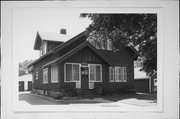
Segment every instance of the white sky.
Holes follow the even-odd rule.
[[[88,19],[82,18],[79,17],[80,13],[78,10],[68,9],[57,9],[59,8],[54,9],[54,8],[47,9],[39,8],[41,9],[34,8],[30,9],[24,8],[26,9],[16,9],[13,14],[13,43],[15,51],[14,52],[18,53],[18,61],[22,62],[22,61],[26,60],[37,59],[39,56],[39,51],[34,50],[33,48],[37,31],[41,31],[59,33],[60,28],[66,28],[67,30],[67,34],[72,35],[76,35],[80,33],[85,30],[85,28],[92,22]]]

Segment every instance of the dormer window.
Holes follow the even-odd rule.
[[[40,56],[42,56],[47,53],[47,42],[44,42],[41,47],[40,50]]]

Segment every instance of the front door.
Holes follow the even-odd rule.
[[[89,84],[88,86],[89,82],[89,70],[88,66],[81,66],[81,85],[82,89],[89,89]]]

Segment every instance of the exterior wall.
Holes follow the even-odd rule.
[[[51,66],[48,66],[48,82],[47,84],[43,84],[43,65],[52,61],[63,55],[71,50],[79,44],[85,41],[85,37],[84,37],[71,44],[65,48],[55,54],[52,54],[41,60],[35,64],[34,65],[34,73],[33,71],[34,77],[34,89],[51,91],[51,92],[60,90],[60,86],[61,87],[65,86],[75,88],[76,84],[73,82],[64,83],[64,64],[68,62],[71,63],[78,63],[97,64],[101,64],[102,66],[102,82],[95,82],[94,85],[94,90],[96,91],[100,91],[101,89],[105,90],[120,89],[130,88],[134,88],[134,73],[133,60],[133,56],[127,51],[123,49],[117,52],[109,51],[106,54],[107,57],[112,58],[113,56],[112,62],[116,62],[116,66],[126,66],[127,68],[127,82],[110,82],[109,79],[109,66],[104,60],[88,47],[86,47],[82,49],[64,61],[57,64],[58,66],[58,82],[56,83],[51,83]],[[38,77],[37,81],[35,78],[35,74],[37,70],[38,72]],[[116,54],[115,55],[115,56],[112,55]]]
[[[137,92],[146,93],[150,93],[149,79],[145,78],[146,79],[135,79],[135,84],[134,82],[135,89]]]
[[[61,64],[57,64],[58,66],[58,82],[56,83],[51,83],[51,66],[48,66],[48,83],[46,84],[43,83],[43,66],[48,63],[54,60],[68,52],[78,45],[85,41],[86,39],[87,38],[83,37],[82,38],[76,41],[69,45],[65,48],[61,50],[55,54],[51,54],[46,57],[43,59],[39,61],[32,66],[34,66],[33,77],[34,80],[33,84],[33,88],[37,90],[37,89],[40,90],[59,90],[60,86],[60,84],[62,81],[62,80],[61,76],[65,74],[62,74]],[[38,71],[38,79],[34,79],[36,78],[36,71]],[[64,69],[64,64],[63,66],[63,71]]]
[[[32,74],[27,74],[19,77],[19,82],[24,82],[24,91],[28,91],[28,82],[32,82]]]

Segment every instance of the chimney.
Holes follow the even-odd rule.
[[[60,34],[62,34],[66,35],[66,29],[62,28],[60,30]]]

